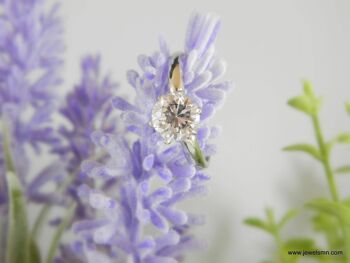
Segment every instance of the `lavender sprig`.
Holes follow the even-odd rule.
[[[69,176],[65,179],[60,188],[60,194],[65,196],[65,201],[64,205],[71,207],[66,217],[56,219],[60,224],[56,233],[49,251],[47,262],[52,262],[60,239],[66,227],[76,220],[89,218],[91,208],[83,205],[78,197],[78,187],[83,183],[90,185],[94,188],[95,182],[80,171],[80,166],[81,162],[86,159],[97,160],[103,160],[105,154],[98,152],[90,139],[90,134],[98,127],[106,132],[116,132],[118,127],[118,119],[112,108],[110,101],[118,89],[118,85],[110,80],[109,76],[103,76],[100,69],[100,56],[87,56],[82,60],[81,67],[82,75],[80,83],[74,87],[73,91],[66,96],[66,103],[61,107],[60,112],[65,119],[67,120],[68,124],[62,125],[59,130],[61,140],[53,146],[53,152],[60,156],[60,162],[65,163],[65,168]],[[36,226],[41,226],[43,222],[43,218],[39,215]],[[42,211],[41,215],[46,215],[49,204]]]
[[[182,261],[184,251],[200,245],[188,231],[193,226],[203,223],[202,217],[181,210],[176,206],[179,202],[207,192],[205,184],[209,177],[191,161],[182,145],[178,143],[170,146],[165,145],[160,137],[149,124],[152,108],[159,96],[168,92],[168,75],[172,59],[167,45],[161,39],[159,51],[150,56],[140,55],[138,61],[142,70],[141,74],[133,70],[128,72],[128,80],[136,92],[135,103],[133,104],[118,96],[113,101],[114,107],[122,111],[121,117],[129,134],[137,135],[133,141],[128,140],[128,135],[95,132],[92,137],[95,144],[109,153],[109,159],[105,162],[84,162],[83,169],[88,176],[100,182],[101,188],[92,188],[86,185],[80,186],[80,197],[88,205],[95,209],[96,214],[94,219],[85,220],[75,224],[73,228],[83,238],[70,248],[66,248],[65,255],[73,255],[72,251],[76,252],[81,260],[105,262],[115,261],[120,262],[129,257],[136,263],[169,263]],[[220,23],[216,17],[195,14],[189,23],[185,51],[180,58],[180,64],[184,77],[184,82],[187,95],[203,108],[201,119],[206,120],[224,100],[226,90],[231,86],[229,82],[216,82],[223,74],[225,70],[224,64],[214,52],[214,44]],[[198,133],[199,144],[206,156],[211,156],[216,148],[207,141],[218,134],[219,128],[208,128],[203,124]],[[118,182],[110,188],[105,182],[114,178]],[[155,228],[151,233],[146,234],[144,229]]]
[[[53,151],[69,161],[68,170],[73,171],[80,166],[82,161],[94,155],[94,147],[91,143],[90,138],[91,133],[98,128],[109,133],[115,131],[117,124],[116,116],[112,112],[112,106],[109,102],[117,91],[118,85],[112,82],[108,76],[101,76],[100,67],[100,56],[88,56],[83,59],[81,64],[82,76],[80,84],[76,86],[72,92],[67,95],[65,104],[59,111],[69,123],[69,127],[62,125],[59,132],[64,139],[65,144],[60,143]]]
[[[56,141],[52,128],[48,126],[55,106],[56,95],[54,89],[61,83],[60,70],[62,63],[61,55],[64,48],[61,40],[62,26],[57,14],[58,4],[48,9],[44,1],[39,0],[27,1],[21,1],[1,0],[0,5],[0,123],[2,127],[0,134],[0,144],[1,148],[0,155],[0,209],[1,217],[7,219],[0,223],[5,225],[7,231],[1,232],[1,249],[3,246],[3,240],[6,240],[6,253],[0,250],[0,260],[13,263],[35,261],[40,260],[35,248],[35,243],[30,237],[26,220],[26,189],[28,185],[28,172],[30,168],[27,152],[27,145],[31,146],[39,153],[41,143],[49,145]]]
[[[24,146],[28,144],[38,151],[41,143],[48,144],[54,143],[56,139],[53,134],[53,129],[48,125],[52,114],[55,108],[56,93],[55,88],[61,83],[60,70],[62,63],[61,55],[64,49],[61,38],[63,30],[62,25],[57,15],[59,5],[54,5],[48,13],[43,0],[26,1],[22,0],[16,1],[4,0],[0,3],[3,10],[0,17],[0,117],[10,131],[11,143],[11,153],[15,162],[16,171],[23,184],[27,183],[25,179],[29,166]],[[3,181],[5,168],[2,155],[0,158],[0,205],[6,202],[7,192]]]

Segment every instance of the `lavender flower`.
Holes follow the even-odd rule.
[[[66,96],[66,104],[59,110],[69,123],[70,128],[62,124],[60,131],[62,139],[58,145],[54,148],[54,152],[60,155],[60,161],[67,163],[66,169],[70,175],[67,192],[75,201],[79,203],[79,199],[77,199],[77,187],[84,182],[85,183],[93,184],[90,178],[86,178],[85,174],[80,172],[80,165],[83,160],[88,159],[103,159],[103,154],[97,153],[94,145],[90,139],[90,135],[97,127],[106,132],[116,132],[118,120],[112,110],[111,99],[114,95],[118,87],[117,84],[112,82],[108,76],[101,76],[100,67],[100,56],[88,56],[83,59],[81,64],[82,74],[81,83],[75,87],[73,91]],[[85,218],[85,210],[83,206],[78,206],[77,211],[77,216]]]
[[[62,126],[60,129],[60,135],[69,143],[56,147],[55,152],[59,154],[65,158],[69,159],[69,165],[68,170],[72,172],[80,165],[82,161],[90,157],[94,156],[94,146],[91,142],[90,135],[97,127],[106,132],[111,132],[115,131],[117,122],[115,115],[111,114],[112,108],[110,101],[117,89],[117,85],[110,80],[108,76],[101,78],[100,67],[100,57],[87,56],[81,62],[82,76],[81,83],[74,88],[73,92],[67,95],[66,100],[66,105],[61,108],[60,112],[69,122],[70,127]]]
[[[0,5],[3,11],[0,15],[0,118],[10,132],[11,142],[11,152],[15,161],[16,171],[22,181],[23,185],[27,185],[26,177],[29,166],[27,159],[25,146],[29,144],[38,152],[40,144],[50,144],[56,141],[52,128],[48,126],[52,113],[55,108],[55,101],[56,97],[54,88],[62,82],[59,74],[62,63],[61,55],[64,48],[61,40],[62,26],[57,14],[58,5],[54,5],[48,12],[44,1],[40,0],[27,1],[23,0],[14,1],[10,0],[1,0]],[[5,165],[1,150],[0,153],[0,206],[6,202],[7,194],[4,179]]]
[[[188,231],[193,226],[203,223],[202,217],[180,210],[176,206],[179,202],[207,192],[205,184],[209,177],[191,161],[182,145],[178,143],[168,146],[164,144],[160,135],[149,125],[152,109],[159,96],[169,92],[168,74],[172,60],[167,44],[161,39],[159,51],[150,56],[141,55],[138,59],[142,74],[132,70],[128,72],[128,80],[136,92],[135,104],[131,104],[119,96],[113,100],[114,107],[122,111],[121,116],[128,131],[125,135],[96,132],[91,136],[96,145],[108,152],[110,158],[104,162],[95,162],[87,161],[83,163],[83,169],[88,176],[104,185],[106,181],[116,178],[117,183],[108,188],[93,188],[83,184],[80,188],[79,195],[86,204],[95,209],[96,215],[94,219],[88,219],[75,224],[73,230],[81,235],[82,240],[75,243],[66,254],[71,256],[74,250],[80,259],[90,262],[122,262],[130,257],[134,263],[174,263],[183,260],[184,251],[200,245]],[[218,19],[210,15],[206,16],[195,14],[189,23],[184,53],[180,57],[180,65],[183,73],[186,92],[203,110],[201,117],[202,121],[212,116],[216,108],[223,102],[226,92],[230,86],[230,82],[216,82],[222,76],[225,70],[224,64],[214,53],[214,43],[220,24]],[[207,141],[218,134],[219,129],[206,127],[203,123],[198,134],[199,143],[206,156],[212,155],[216,149]],[[133,134],[137,137],[130,141],[128,134]]]
[[[66,102],[60,109],[60,113],[67,121],[59,127],[59,133],[58,140],[51,145],[54,153],[59,156],[59,160],[50,165],[39,174],[31,183],[28,187],[29,195],[38,202],[62,204],[66,205],[71,202],[71,198],[76,199],[76,187],[83,182],[85,177],[80,171],[80,165],[83,159],[97,158],[95,148],[90,139],[90,133],[94,130],[96,125],[106,132],[111,132],[115,131],[117,122],[115,115],[113,117],[110,101],[117,87],[115,83],[111,82],[108,76],[102,77],[100,71],[100,60],[99,56],[88,56],[83,59],[81,64],[82,74],[81,82],[66,97]],[[62,192],[41,193],[39,190],[42,186],[51,181],[55,181],[62,185],[67,194],[62,196]],[[77,209],[82,214],[81,207]]]

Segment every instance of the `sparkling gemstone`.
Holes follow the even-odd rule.
[[[176,92],[165,95],[160,97],[154,106],[152,112],[152,125],[156,131],[160,133],[164,139],[167,144],[173,141],[194,141],[197,130],[200,118],[201,109],[195,104],[187,97],[181,92]]]

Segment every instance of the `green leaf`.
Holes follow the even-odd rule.
[[[314,247],[315,241],[309,238],[291,238],[285,242],[285,245],[286,249],[291,250],[308,250]]]
[[[8,192],[8,210],[7,228],[6,255],[5,257],[6,263],[28,263],[29,249],[28,226],[27,215],[25,198],[22,191],[21,184],[16,174],[15,167],[11,153],[10,144],[10,135],[4,124],[0,118],[0,129],[3,134],[3,152],[6,170],[5,174]]]
[[[29,256],[28,263],[40,263],[41,261],[41,259],[40,252],[36,243],[34,239],[30,238],[29,241]]]
[[[338,168],[334,171],[337,173],[340,174],[345,174],[350,173],[350,166],[343,166]]]
[[[348,114],[350,114],[350,102],[346,102],[348,103],[345,103],[346,111],[347,109]]]
[[[296,209],[292,209],[288,211],[287,211],[280,221],[278,225],[280,229],[281,228],[287,223],[287,222],[293,218],[298,214],[298,210]]]
[[[337,218],[342,222],[346,224],[350,224],[350,208],[348,207],[344,204],[337,202],[331,201],[324,199],[316,199],[306,204],[306,206],[315,209],[319,211],[333,216]]]
[[[20,183],[15,173],[9,170],[6,174],[7,183],[8,187],[9,199],[8,227],[7,244],[6,263],[23,263],[27,262],[28,256],[29,244],[28,235],[27,216],[26,211],[25,200],[22,192]]]
[[[350,134],[348,133],[341,133],[332,140],[333,143],[350,144]]]
[[[347,198],[346,198],[343,200],[342,201],[343,204],[350,208],[350,197],[349,197]]]
[[[247,225],[261,229],[268,232],[271,232],[271,230],[269,226],[262,220],[258,218],[252,217],[245,219],[244,222]]]
[[[308,80],[304,80],[302,81],[303,83],[303,87],[304,93],[306,96],[311,98],[315,98],[314,92],[313,89],[311,82],[308,81]]]
[[[312,218],[313,225],[316,232],[321,232],[324,234],[328,244],[328,248],[335,249],[340,247],[344,244],[343,243],[340,226],[338,219],[332,215],[323,213],[322,211]]]
[[[269,224],[270,225],[275,225],[275,217],[273,209],[269,208],[266,208],[265,211]]]
[[[310,155],[316,159],[320,161],[322,160],[321,155],[319,151],[315,146],[308,144],[294,144],[296,145],[291,145],[283,148],[284,151],[300,151],[306,153]]]
[[[298,96],[290,99],[289,101],[288,99],[288,105],[289,105],[294,108],[304,112],[309,115],[313,115],[314,113],[312,102],[307,96],[303,95],[302,96]]]
[[[350,144],[350,134],[345,132],[340,134],[339,135],[332,139],[328,142],[327,141],[326,147],[327,145],[327,150],[330,151],[335,144]]]
[[[321,107],[322,103],[322,99],[315,96],[311,83],[307,81],[303,81],[303,88],[304,94],[295,97],[290,99],[287,103],[292,107],[305,113],[309,115],[314,115],[318,112]]]
[[[288,254],[288,251],[321,251],[322,249],[316,246],[315,247],[315,242],[313,239],[307,238],[299,237],[297,238],[293,238],[289,239],[285,242],[284,247],[285,254]],[[323,255],[319,255],[315,254],[317,255],[307,255],[310,257],[314,257],[319,262],[328,262],[326,257]],[[298,262],[297,258],[303,256],[301,255],[289,255],[288,259],[290,260],[287,262]]]

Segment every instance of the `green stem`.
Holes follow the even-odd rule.
[[[267,219],[267,223],[270,228],[270,231],[269,231],[273,236],[274,237],[277,248],[277,250],[278,262],[282,263],[286,263],[287,261],[285,257],[284,251],[284,247],[282,239],[280,234],[280,230],[279,226],[276,222],[275,216],[273,210],[272,210],[268,208],[266,210]]]
[[[335,183],[333,170],[330,161],[330,153],[329,148],[325,142],[322,131],[318,115],[316,114],[312,116],[312,119],[315,133],[321,156],[321,159],[327,179],[331,195],[334,202],[340,202],[340,200],[336,183]],[[341,222],[341,226],[343,233],[345,244],[345,251],[346,263],[350,263],[350,230],[349,226],[343,222]]]
[[[32,237],[35,241],[39,237],[43,223],[49,213],[50,209],[51,209],[51,205],[49,204],[45,204],[40,211],[34,224],[31,234]]]
[[[4,124],[3,124],[0,119],[0,126],[3,133],[3,148],[5,163],[6,171],[9,172],[16,173],[15,168],[10,149],[10,140],[8,132]]]
[[[337,187],[335,183],[333,171],[330,164],[329,151],[329,150],[324,140],[323,134],[321,128],[318,116],[317,114],[316,114],[312,116],[312,118],[313,124],[316,137],[320,152],[323,165],[325,172],[327,178],[328,184],[333,201],[337,202],[339,201],[339,197]]]
[[[277,262],[283,263],[287,262],[285,258],[285,256],[284,252],[282,238],[281,240],[280,234],[278,230],[279,229],[276,229],[273,234],[275,239],[276,245],[277,243],[278,255],[278,259],[279,261]]]
[[[27,217],[25,198],[22,191],[22,187],[19,179],[16,173],[10,146],[10,136],[5,126],[0,119],[0,124],[3,137],[3,151],[5,160],[7,189],[8,193],[8,222],[6,246],[6,263],[21,263],[30,262],[29,256],[30,254]]]
[[[348,224],[342,223],[342,229],[344,234],[345,244],[345,252],[346,262],[349,263],[350,263],[350,229]]]
[[[74,215],[75,210],[76,206],[75,204],[72,204],[69,208],[66,215],[54,234],[53,238],[50,245],[49,250],[46,261],[44,262],[48,263],[52,263],[54,259],[59,243],[60,240],[63,234],[65,229],[67,228],[70,223],[71,220]]]

